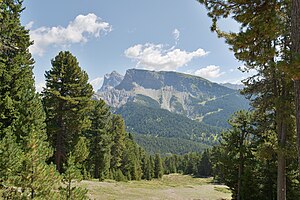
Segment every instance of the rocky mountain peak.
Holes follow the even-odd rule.
[[[120,84],[124,77],[124,76],[115,71],[111,72],[110,74],[106,74],[104,77],[103,85],[102,86],[98,91],[98,92],[102,92],[107,91],[111,89]]]

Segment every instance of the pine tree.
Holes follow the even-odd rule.
[[[159,154],[157,154],[159,153],[155,154],[154,167],[154,178],[160,178],[158,179],[162,178],[162,177],[164,173],[163,164],[162,165],[162,160]]]
[[[20,196],[34,198],[47,198],[48,193],[53,193],[56,185],[57,181],[53,167],[46,164],[45,162],[51,154],[51,150],[48,146],[44,120],[45,120],[40,98],[35,92],[34,80],[32,71],[34,62],[29,51],[29,47],[32,43],[30,40],[28,32],[20,23],[20,14],[23,10],[22,5],[22,1],[5,0],[0,2],[0,101],[0,139],[1,157],[0,161],[1,183],[9,190],[19,188],[15,192],[15,197],[10,196],[4,198],[22,198]]]
[[[117,170],[118,169],[121,167],[123,154],[125,147],[125,136],[126,138],[125,126],[124,121],[122,117],[118,115],[114,115],[112,119],[112,131],[113,143],[111,149],[111,169]]]
[[[204,4],[209,11],[208,15],[212,18],[213,23],[211,27],[212,31],[216,31],[219,37],[224,37],[238,59],[245,63],[244,71],[248,71],[253,69],[257,71],[257,74],[249,78],[244,81],[247,87],[244,91],[253,101],[253,106],[262,113],[267,113],[272,117],[276,126],[278,151],[277,158],[278,162],[277,195],[278,200],[286,199],[286,153],[287,143],[292,143],[294,131],[291,129],[292,123],[291,117],[293,108],[291,103],[291,81],[288,77],[286,69],[290,62],[289,54],[290,46],[290,26],[290,15],[290,1],[268,1],[260,2],[250,1],[246,2],[236,1],[230,1],[198,0]],[[227,18],[230,16],[240,24],[240,30],[236,33],[226,33],[218,28],[217,23],[220,18]]]
[[[45,76],[46,78],[46,87],[43,91],[43,102],[47,117],[46,124],[47,122],[47,132],[55,151],[55,163],[58,171],[62,172],[62,164],[65,162],[67,154],[72,151],[79,138],[83,131],[90,127],[90,123],[87,116],[91,106],[92,87],[88,82],[88,74],[80,68],[77,59],[70,52],[66,51],[67,52],[60,52],[51,62],[53,68],[46,72]]]
[[[143,177],[141,178],[148,180],[152,180],[153,176],[153,172],[154,162],[152,166],[152,158],[150,161],[150,156],[146,155],[145,156],[145,157],[143,161]]]
[[[254,149],[258,144],[256,140],[255,131],[252,114],[244,111],[238,111],[229,121],[232,128],[226,132],[222,133],[222,141],[219,147],[222,149],[221,153],[217,159],[219,161],[218,166],[222,177],[225,184],[229,186],[233,193],[233,198],[242,200],[249,199],[253,199],[258,198],[259,191],[253,190],[250,188],[259,188],[256,186],[254,170],[252,170],[252,167],[255,166],[252,162],[254,155],[253,156]],[[246,181],[252,181],[252,184]],[[255,186],[251,187],[251,184]],[[252,191],[248,193],[247,191]]]
[[[16,139],[11,133],[7,133],[4,138],[0,141],[0,155],[1,159],[0,166],[0,187],[3,189],[2,194],[0,194],[4,199],[10,199],[17,198],[18,194],[18,191],[13,186],[19,185],[20,179],[19,173],[21,170],[22,165],[24,158],[24,154],[22,150],[20,145],[16,143]]]
[[[60,187],[61,199],[71,200],[75,199],[79,199],[83,200],[85,199],[89,199],[87,196],[87,190],[76,186],[74,186],[74,182],[80,182],[82,179],[82,175],[80,169],[80,165],[77,164],[80,164],[76,162],[76,156],[72,155],[72,153],[70,153],[66,164],[64,164],[64,168],[65,172],[63,173],[63,177],[62,181],[65,186],[66,187]]]
[[[203,177],[208,177],[212,175],[212,166],[210,158],[210,152],[209,150],[205,150],[202,154],[201,158],[198,165],[198,176]]]
[[[139,149],[135,142],[134,142],[132,137],[131,134],[128,135],[125,141],[125,148],[123,152],[121,169],[122,169],[123,174],[127,177],[127,180],[140,180],[142,175],[141,163],[141,159]]]
[[[94,101],[92,110],[90,115],[91,125],[90,129],[87,132],[87,136],[90,141],[90,155],[88,159],[88,164],[90,169],[94,169],[92,173],[94,178],[98,178],[103,181],[105,178],[109,178],[109,174],[111,154],[112,138],[111,124],[112,124],[111,120],[112,116],[110,112],[108,107],[103,100],[100,99],[99,101]]]

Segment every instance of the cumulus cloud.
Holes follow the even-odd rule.
[[[180,35],[180,31],[178,29],[174,29],[174,31],[172,33],[174,40],[175,38],[175,43],[177,44],[179,40]]]
[[[98,77],[90,81],[90,83],[93,87],[94,91],[98,91],[96,90],[100,89],[101,86],[103,82],[103,77]]]
[[[206,78],[217,78],[224,74],[224,72],[220,72],[220,67],[218,66],[212,65],[210,65],[208,66],[195,71],[194,74],[201,77]]]
[[[30,31],[30,36],[33,41],[34,39],[34,44],[30,48],[31,53],[40,55],[41,56],[43,55],[47,47],[53,45],[61,45],[59,46],[69,45],[75,43],[82,43],[87,42],[89,37],[96,37],[96,38],[100,37],[100,34],[109,32],[113,29],[110,24],[101,20],[102,19],[92,13],[85,15],[78,15],[74,20],[69,23],[67,27],[58,26],[56,27],[41,27],[37,29]],[[33,22],[30,22],[27,27],[32,26]]]
[[[157,70],[174,71],[190,62],[193,58],[202,57],[209,53],[200,48],[194,51],[190,52],[178,49],[174,47],[167,49],[161,44],[157,44],[147,43],[143,45],[139,44],[135,45],[129,48],[124,52],[126,57],[130,58],[136,62],[137,62],[136,67],[141,68],[152,70]]]

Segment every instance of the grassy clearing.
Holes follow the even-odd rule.
[[[165,175],[161,180],[143,181],[116,182],[109,180],[104,182],[94,181],[82,181],[80,186],[86,187],[89,191],[89,196],[91,199],[102,200],[140,200],[138,199],[147,200],[149,199],[154,200],[161,200],[159,199],[168,200],[183,200],[187,199],[202,200],[221,200],[230,199],[231,195],[226,186],[212,184],[212,179],[208,178],[193,178],[189,176],[177,174],[173,174],[169,175]]]

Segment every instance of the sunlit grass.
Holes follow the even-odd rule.
[[[89,189],[89,198],[99,200],[103,199],[107,200],[111,199],[131,199],[135,200],[140,199],[166,199],[166,200],[170,199],[185,200],[183,199],[211,200],[230,199],[231,194],[229,190],[224,186],[220,185],[214,185],[212,182],[212,178],[194,178],[190,176],[177,174],[173,174],[169,175],[165,175],[160,181],[156,179],[149,181],[144,180],[140,181],[116,182],[117,181],[107,180],[103,182],[100,182],[96,180],[88,181],[82,181],[80,185]]]

